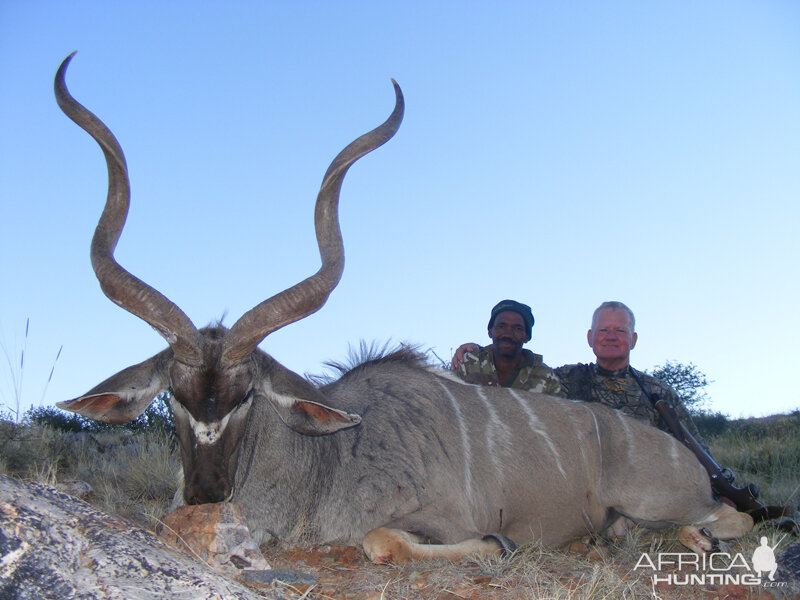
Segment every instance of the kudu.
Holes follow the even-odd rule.
[[[620,514],[650,527],[672,523],[706,527],[714,537],[727,538],[743,535],[753,524],[749,517],[713,500],[706,472],[689,450],[664,433],[600,405],[573,402],[537,394],[467,385],[448,373],[426,366],[419,356],[406,349],[360,365],[330,384],[317,388],[256,347],[266,335],[319,309],[338,282],[343,271],[343,246],[337,216],[339,191],[347,169],[359,158],[389,140],[399,128],[404,108],[403,95],[395,83],[396,105],[387,122],[348,145],[327,169],[316,203],[315,224],[322,265],[317,274],[257,305],[228,329],[218,326],[198,330],[176,304],[120,267],[112,256],[129,207],[129,184],[123,151],[107,127],[71,97],[63,80],[70,56],[55,75],[55,95],[62,110],[99,143],[105,155],[109,174],[108,199],[91,243],[91,260],[102,289],[110,299],[156,328],[170,347],[142,363],[122,370],[77,399],[60,403],[60,407],[106,423],[128,422],[140,415],[159,392],[170,391],[185,473],[184,496],[188,504],[232,500],[243,507],[254,538],[362,544],[370,557],[377,562],[501,553],[533,538],[555,546],[588,533],[602,533]],[[709,541],[693,526],[683,537],[695,549],[709,548]]]

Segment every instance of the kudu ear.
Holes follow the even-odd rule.
[[[72,400],[55,403],[58,408],[77,413],[90,419],[109,424],[120,424],[132,421],[141,415],[158,395],[169,388],[168,366],[173,356],[172,350],[168,349],[139,364],[127,368],[107,379],[82,396]]]
[[[361,416],[336,409],[326,405],[324,396],[311,384],[296,374],[283,367],[274,369],[271,377],[263,379],[260,386],[260,392],[267,397],[280,418],[288,427],[299,433],[307,435],[324,435],[358,425],[361,421]]]

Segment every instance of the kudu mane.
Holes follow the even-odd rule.
[[[428,365],[426,355],[420,351],[418,346],[402,343],[390,348],[390,341],[380,346],[375,343],[368,344],[362,340],[357,349],[350,348],[347,358],[341,361],[325,361],[324,366],[332,371],[332,373],[315,374],[306,374],[305,377],[320,388],[330,384],[343,381],[360,376],[363,372],[368,371],[372,368],[395,363],[402,363],[415,368],[424,368]]]

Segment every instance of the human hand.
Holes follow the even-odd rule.
[[[474,353],[480,349],[480,345],[473,343],[466,343],[459,346],[456,350],[451,361],[451,370],[456,370],[464,361],[464,356],[467,352]]]

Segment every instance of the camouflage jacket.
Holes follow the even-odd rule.
[[[579,363],[559,367],[554,370],[560,380],[568,398],[592,402],[599,402],[646,422],[668,433],[672,433],[630,372],[628,367],[617,371],[609,371],[593,363],[587,365]],[[637,371],[644,384],[651,393],[657,393],[673,407],[679,419],[706,450],[708,445],[701,438],[695,425],[674,390],[659,380],[644,373]]]
[[[516,372],[509,387],[560,396],[565,395],[558,378],[552,369],[543,363],[543,357],[523,348],[523,364]],[[494,362],[492,346],[481,347],[476,353],[465,353],[464,361],[454,373],[469,383],[493,386],[500,386]]]

